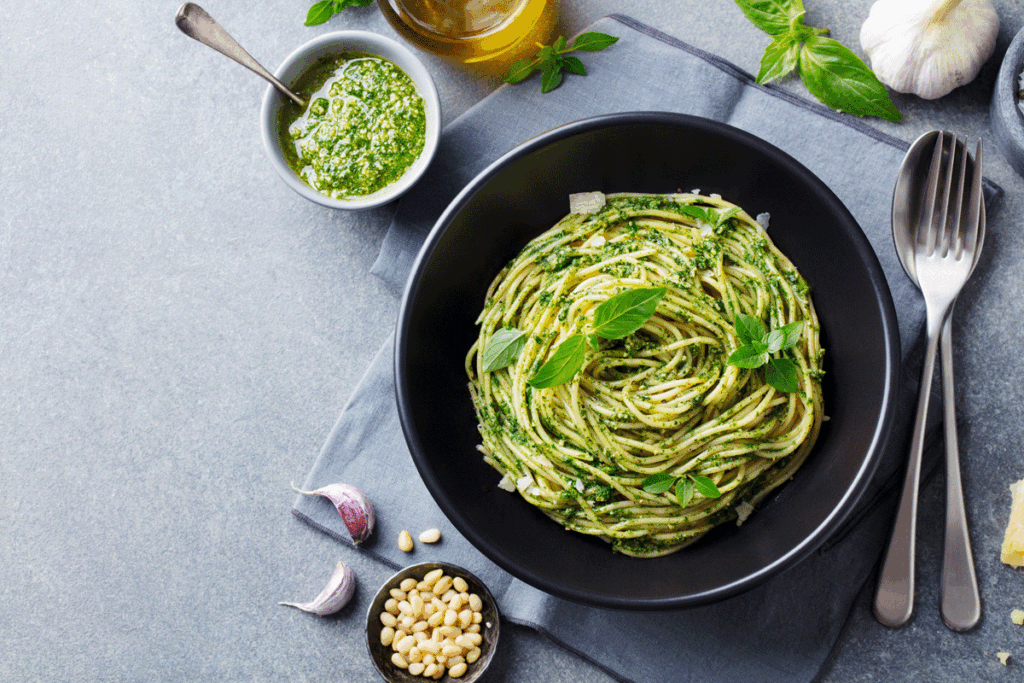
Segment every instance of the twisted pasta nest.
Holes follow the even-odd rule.
[[[607,539],[617,551],[640,558],[665,555],[688,545],[719,523],[740,516],[740,522],[767,493],[787,480],[805,459],[818,434],[822,419],[820,331],[807,284],[790,261],[776,248],[761,225],[742,210],[714,195],[608,195],[604,207],[592,214],[570,214],[530,243],[495,277],[478,320],[480,335],[467,354],[466,365],[486,462],[504,475],[500,487],[515,491],[566,528]],[[634,333],[620,340],[600,340],[598,349],[588,348],[582,369],[570,381],[552,388],[534,388],[527,382],[565,338],[586,332],[600,303],[630,288],[667,287],[654,315]],[[794,361],[800,389],[790,394],[777,390],[766,381],[764,368],[745,369],[726,363],[731,353],[742,345],[733,323],[739,312],[758,318],[774,329],[796,321],[805,322],[797,345],[775,354]],[[641,484],[657,474],[710,477],[721,493],[716,499],[697,492],[683,506],[673,492],[649,493]],[[526,332],[526,341],[518,357],[508,367],[484,372],[483,354],[491,337],[502,328]]]

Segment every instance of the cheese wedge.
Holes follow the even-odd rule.
[[[1010,486],[1012,500],[1010,514],[1001,551],[1001,561],[1013,567],[1019,567],[1024,566],[1024,480],[1016,482]]]

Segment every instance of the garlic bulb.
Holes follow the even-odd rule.
[[[861,28],[860,40],[872,69],[881,82],[897,92],[915,94],[926,99],[935,99],[974,79],[982,66],[994,51],[999,24],[999,18],[991,0],[876,0]]]

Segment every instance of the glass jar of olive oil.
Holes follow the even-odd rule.
[[[381,11],[396,31],[411,44],[451,61],[492,76],[502,77],[514,62],[535,56],[540,44],[549,45],[554,40],[558,15],[557,0],[377,0]]]

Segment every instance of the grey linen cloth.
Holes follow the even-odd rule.
[[[885,542],[903,467],[920,366],[924,315],[923,299],[901,269],[891,241],[889,213],[894,182],[908,143],[881,133],[860,120],[841,114],[777,88],[757,85],[749,74],[714,55],[705,53],[624,16],[612,14],[589,28],[621,37],[608,51],[587,54],[587,77],[568,77],[559,88],[542,96],[537,82],[501,87],[446,128],[430,172],[402,200],[373,271],[399,294],[424,238],[449,202],[477,173],[518,144],[557,125],[600,114],[642,110],[683,112],[727,123],[766,139],[803,163],[839,196],[863,228],[883,266],[898,315],[904,364],[897,424],[875,478],[852,518],[811,557],[758,588],[713,606],[669,612],[622,612],[587,607],[547,595],[513,578],[474,549],[447,521],[418,476],[402,434],[395,401],[392,340],[383,346],[340,416],[305,483],[307,490],[340,480],[362,488],[374,503],[378,530],[360,549],[395,568],[422,561],[445,560],[476,573],[494,593],[504,619],[534,628],[623,681],[743,681],[813,681],[825,665],[858,594],[872,576]],[[331,504],[322,498],[298,496],[293,512],[301,519],[346,543],[349,536]],[[419,544],[413,556],[402,553],[394,543],[401,528],[415,532],[438,525],[444,538],[436,547]],[[990,184],[986,192],[990,204],[1000,191]]]

